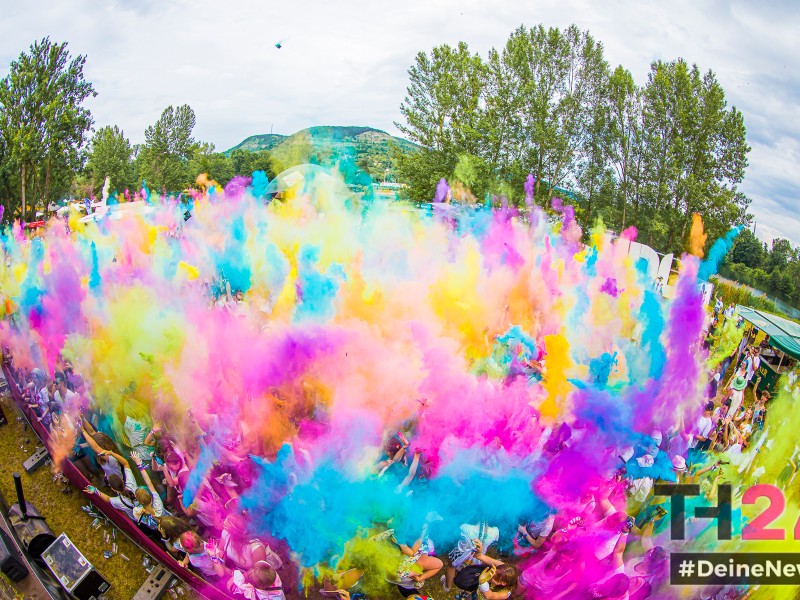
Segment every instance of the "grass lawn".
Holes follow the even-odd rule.
[[[95,529],[90,528],[93,518],[82,511],[81,507],[90,503],[83,492],[53,479],[52,465],[47,464],[30,474],[24,473],[23,463],[41,443],[24,421],[17,420],[22,415],[9,396],[3,396],[2,408],[10,422],[0,428],[0,490],[9,505],[16,502],[12,473],[20,472],[26,499],[46,518],[49,526],[56,536],[65,533],[96,569],[112,586],[106,596],[107,600],[130,600],[147,577],[142,563],[143,551],[121,532],[116,532],[117,553],[107,560],[102,553],[113,548],[104,541],[104,533],[111,535],[113,526],[105,525]],[[183,584],[184,598],[191,599],[201,598]],[[61,493],[66,486],[72,489],[69,493]],[[0,597],[3,591],[9,585],[2,585],[0,589]],[[122,558],[123,554],[131,560],[127,562]],[[2,575],[5,584],[11,583]]]

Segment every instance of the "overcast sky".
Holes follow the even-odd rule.
[[[800,246],[800,213],[797,195],[800,182],[800,64],[800,2],[657,1],[641,0],[635,2],[562,0],[502,2],[498,0],[343,0],[339,2],[312,0],[281,1],[235,0],[226,3],[207,0],[42,0],[36,1],[0,0],[0,74],[5,75],[9,62],[36,39],[49,35],[53,40],[68,41],[73,53],[87,54],[86,75],[99,94],[90,104],[97,126],[117,123],[134,142],[143,141],[143,131],[168,104],[189,103],[198,115],[195,136],[224,150],[253,134],[271,132],[289,134],[311,125],[366,125],[394,132],[407,82],[407,71],[416,53],[442,43],[464,41],[481,54],[504,44],[510,32],[521,24],[565,27],[574,22],[604,44],[607,61],[628,67],[639,84],[644,83],[651,60],[682,57],[716,73],[731,103],[744,113],[752,153],[743,190],[753,199],[751,208],[760,238],[785,237]]]

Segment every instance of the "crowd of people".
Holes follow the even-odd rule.
[[[211,584],[250,600],[276,600],[285,598],[279,571],[284,567],[284,559],[265,541],[249,535],[246,520],[236,506],[239,491],[245,483],[243,458],[227,452],[228,460],[214,467],[212,474],[205,478],[193,502],[187,505],[183,494],[191,469],[196,465],[198,448],[181,449],[162,422],[154,422],[134,403],[127,403],[124,418],[124,439],[114,439],[108,420],[94,405],[86,380],[67,361],[59,362],[51,379],[39,367],[28,371],[15,369],[11,352],[5,348],[4,362],[22,391],[24,401],[35,416],[50,432],[49,445],[52,452],[72,462],[90,483],[83,492],[97,496],[135,523],[145,536],[163,545],[184,567],[191,568]],[[196,421],[192,419],[200,440],[217,443]],[[64,442],[71,445],[63,452]]]
[[[459,542],[448,552],[439,555],[427,525],[417,539],[398,539],[389,524],[376,525],[369,540],[392,558],[389,570],[381,575],[405,597],[420,599],[426,582],[436,577],[445,592],[458,587],[460,596],[496,600],[529,594],[537,598],[626,598],[630,600],[653,597],[668,584],[668,556],[678,542],[656,542],[658,532],[664,530],[668,503],[653,493],[655,482],[699,483],[703,497],[696,502],[716,503],[720,481],[757,481],[761,474],[755,460],[768,435],[767,414],[771,398],[769,391],[758,392],[758,350],[744,343],[710,373],[708,390],[695,422],[668,432],[654,431],[641,446],[619,449],[619,469],[606,479],[594,482],[580,509],[570,512],[548,509],[521,521],[512,540],[503,540],[500,529],[487,522],[464,523],[458,532]],[[89,384],[66,360],[59,361],[51,378],[41,369],[16,370],[11,353],[5,348],[4,361],[22,389],[26,404],[50,433],[51,445],[72,444],[65,455],[90,482],[84,493],[98,496],[136,524],[143,534],[162,544],[184,567],[191,568],[213,585],[249,599],[276,600],[285,597],[280,573],[293,567],[289,551],[279,541],[253,535],[238,500],[252,479],[253,458],[240,449],[241,435],[216,436],[214,422],[188,417],[197,439],[195,447],[180,447],[165,422],[155,421],[137,402],[122,402],[123,439],[115,439],[107,416],[94,405]],[[374,467],[374,476],[394,480],[397,493],[413,493],[416,484],[432,474],[421,449],[416,449],[403,432],[387,434],[383,457]],[[354,568],[323,579],[320,594],[344,598],[358,595],[358,581],[375,575]],[[219,456],[188,504],[185,491],[202,445],[215,445]],[[541,455],[553,458],[579,435],[564,422],[541,440]],[[703,598],[745,598],[748,592],[742,586],[703,590]],[[689,534],[696,548],[709,528],[708,522],[689,518]],[[797,450],[777,483],[786,486],[796,477]],[[717,309],[709,338],[725,319],[738,318]],[[215,308],[227,311],[245,299],[239,294]],[[755,401],[744,400],[747,386],[753,386]],[[539,374],[544,366],[538,361],[529,368]]]

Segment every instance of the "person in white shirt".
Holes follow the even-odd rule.
[[[141,458],[136,451],[131,452],[131,458],[137,466],[147,487],[140,487],[135,490],[136,504],[133,510],[133,513],[137,523],[154,531],[158,530],[158,519],[165,515],[170,515],[164,508],[162,501],[147,472]]]
[[[124,467],[124,481],[119,477],[115,475],[111,475],[108,479],[109,486],[118,494],[113,498],[103,493],[93,486],[88,486],[84,491],[89,494],[94,494],[98,496],[117,510],[124,513],[133,521],[137,521],[134,511],[136,504],[135,495],[136,485],[136,481],[128,463],[126,459],[120,455],[110,451],[104,451],[89,437],[86,438],[88,443],[98,454],[107,455],[112,458]]]
[[[56,378],[54,399],[61,405],[64,412],[72,414],[76,413],[79,406],[79,395],[68,389],[66,379],[62,377]]]
[[[442,585],[446,593],[450,590],[456,571],[467,565],[479,565],[484,563],[474,557],[481,547],[485,553],[491,545],[499,540],[499,529],[483,522],[476,525],[462,524],[460,528],[460,538],[455,548],[449,552],[450,563],[441,579]]]
[[[761,360],[760,354],[759,354],[757,349],[754,349],[753,353],[752,362],[753,376],[759,371]],[[752,374],[751,377],[752,380]]]
[[[520,554],[528,554],[541,547],[553,530],[555,519],[555,513],[550,511],[545,515],[541,515],[542,518],[537,519],[530,522],[525,525],[519,525],[514,540],[515,553]]]
[[[720,419],[724,419],[730,415],[733,417],[733,413],[730,413],[730,409],[732,402],[731,398],[726,398],[720,406],[714,409],[712,417],[712,422],[715,423]]]
[[[225,576],[224,557],[221,551],[213,540],[206,542],[195,532],[190,530],[182,534],[178,541],[172,545],[175,550],[185,553],[185,557],[179,563],[185,567],[190,565],[200,573],[206,579],[214,579]]]
[[[689,442],[689,448],[695,450],[706,450],[709,445],[709,437],[713,427],[712,420],[712,413],[714,409],[714,403],[709,400],[704,407],[703,414],[697,420],[692,430]]]
[[[735,415],[742,404],[744,400],[744,389],[746,388],[748,381],[741,371],[735,375],[729,383],[731,391],[731,404],[729,412],[731,416]]]
[[[244,572],[240,570],[234,570],[233,575],[228,584],[228,590],[237,595],[241,595],[248,600],[285,600],[281,579],[274,569],[265,563],[258,563],[254,568]]]

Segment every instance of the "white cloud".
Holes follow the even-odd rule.
[[[169,104],[189,103],[197,113],[196,135],[223,150],[251,134],[269,132],[290,133],[309,125],[332,124],[370,125],[393,132],[406,86],[406,71],[416,53],[444,42],[466,41],[478,53],[503,44],[510,32],[521,24],[565,27],[574,22],[602,41],[610,64],[623,64],[643,84],[652,60],[682,56],[703,70],[714,69],[731,103],[743,110],[753,151],[744,190],[753,198],[751,209],[759,224],[759,234],[780,235],[800,244],[796,195],[800,178],[793,168],[797,163],[800,134],[798,8],[794,3],[703,2],[604,2],[539,0],[532,3],[468,0],[351,1],[339,3],[310,0],[282,3],[241,0],[224,5],[208,0],[120,0],[104,3],[82,0],[41,3],[3,1],[0,29],[0,70],[34,40],[50,34],[51,39],[68,41],[73,52],[88,54],[86,73],[100,94],[90,105],[98,125],[118,123],[134,141],[142,141],[144,128]],[[282,50],[273,46],[283,39]]]

